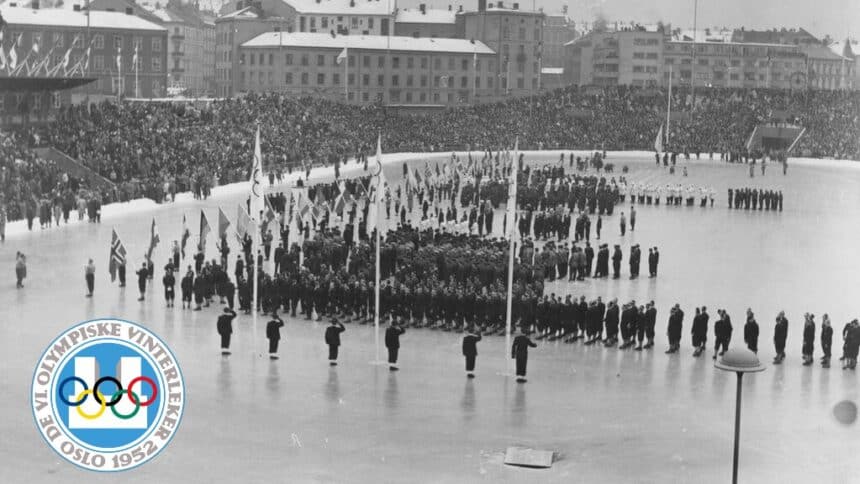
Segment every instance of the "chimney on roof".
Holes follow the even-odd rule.
[[[126,7],[125,12],[128,15],[133,15],[133,8],[129,7]]]
[[[458,12],[461,13],[463,12],[463,7],[464,6],[460,5],[458,7]]]
[[[513,3],[513,8],[514,10],[518,10],[519,8],[519,3]]]
[[[448,6],[448,11],[452,11],[452,6],[450,3]]]
[[[494,5],[491,1],[489,4],[488,2],[486,8],[489,9],[495,8],[494,7]]]
[[[498,1],[497,4],[497,8],[501,9],[504,8],[503,3],[502,1]]]
[[[422,15],[426,14],[426,4],[422,3],[420,4],[419,5],[419,10],[421,11]]]

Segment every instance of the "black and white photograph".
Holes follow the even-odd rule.
[[[853,0],[446,0],[0,0],[0,389],[0,482],[5,483],[325,483],[860,483],[859,375],[860,329],[860,2]]]

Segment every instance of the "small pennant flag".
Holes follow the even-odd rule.
[[[190,231],[187,225],[186,215],[183,213],[182,224],[181,249],[182,258],[185,259],[185,250],[187,242],[190,237]]]
[[[223,238],[226,234],[227,230],[231,224],[230,223],[226,215],[219,205],[218,233],[219,240]]]
[[[160,239],[155,219],[153,217],[151,225],[151,231],[150,244],[147,253],[147,258],[151,259],[152,252],[160,241]]]
[[[242,205],[238,205],[237,226],[236,230],[238,239],[241,244],[246,236],[251,225],[251,219],[247,212]]]
[[[200,248],[205,252],[206,239],[208,235],[211,231],[208,221],[202,209],[201,212],[200,227],[199,238],[200,244]]]
[[[109,269],[112,283],[116,278],[116,272],[119,266],[126,264],[126,250],[114,228],[112,231],[112,238],[110,254]]]

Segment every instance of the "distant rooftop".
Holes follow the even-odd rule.
[[[437,9],[427,9],[423,12],[419,9],[399,9],[396,14],[395,22],[400,23],[417,23],[440,24],[455,24],[457,11],[453,10]]]
[[[295,8],[297,12],[305,14],[351,15],[367,15],[382,16],[391,15],[394,10],[395,3],[387,0],[281,0],[285,3]]]
[[[12,7],[0,4],[0,13],[7,23],[15,25],[31,25],[87,28],[88,22],[91,28],[108,28],[122,30],[132,30],[165,31],[165,28],[136,16],[118,12],[98,11],[91,11],[89,16],[84,12],[71,10],[64,8],[56,8],[34,9],[27,7]]]
[[[262,48],[283,46],[290,47],[308,47],[341,49],[346,48],[368,50],[387,50],[400,51],[432,52],[494,54],[493,50],[483,43],[479,41],[472,42],[466,39],[444,38],[416,38],[404,36],[386,36],[376,35],[372,36],[340,35],[334,36],[324,33],[301,33],[269,32],[260,35],[242,44],[243,47]]]

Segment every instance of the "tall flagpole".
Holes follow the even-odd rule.
[[[252,253],[252,260],[254,268],[252,285],[253,289],[252,314],[252,323],[254,343],[254,348],[256,348],[257,336],[257,314],[259,263],[257,253],[259,251],[260,223],[260,209],[262,204],[253,198],[250,208],[254,213],[250,215],[253,222]],[[262,159],[260,143],[260,128],[258,124],[255,143],[254,162],[252,169],[251,182],[251,192],[249,196],[259,198],[261,201],[264,194],[262,183]],[[260,190],[259,194],[255,193],[256,188]]]
[[[376,227],[375,246],[375,309],[374,314],[376,363],[380,362],[380,282],[381,277],[380,264],[380,248],[381,242],[380,217],[380,202],[382,195],[382,176],[381,153],[381,133],[378,138],[377,155],[377,167],[379,171],[377,174],[377,182],[376,199],[374,203],[373,209],[375,213],[374,219]]]
[[[672,79],[673,73],[672,64],[669,67],[669,83],[667,99],[667,116],[666,125],[665,142],[664,151],[669,149],[669,128],[671,108],[672,90]]]
[[[345,95],[344,102],[347,103],[349,102],[348,93],[349,92],[348,79],[349,72],[348,67],[349,60],[348,47],[344,47],[344,52],[346,53],[346,57],[344,60],[345,69],[344,78],[344,87]]]
[[[518,136],[515,142],[514,158],[512,163],[511,176],[511,186],[508,203],[511,206],[506,208],[508,212],[509,248],[506,309],[506,341],[505,346],[506,374],[511,375],[511,359],[507,357],[507,352],[511,345],[512,321],[512,292],[514,268],[515,236],[514,238],[516,224],[513,216],[516,212],[517,175],[519,167]]]

